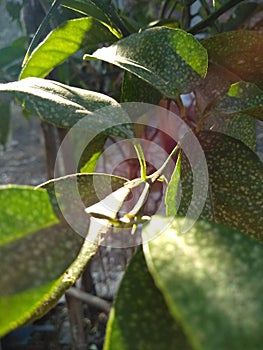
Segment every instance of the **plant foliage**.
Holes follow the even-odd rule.
[[[263,282],[262,269],[263,257],[262,238],[263,216],[263,165],[257,154],[255,120],[262,120],[263,102],[263,36],[259,5],[246,1],[214,1],[213,6],[204,1],[179,1],[131,2],[122,8],[107,0],[55,0],[26,53],[24,49],[25,36],[0,51],[0,67],[3,78],[0,87],[0,143],[6,144],[9,127],[10,101],[15,98],[27,112],[56,127],[72,130],[83,118],[87,134],[79,132],[75,138],[84,143],[84,135],[95,135],[83,150],[74,174],[53,179],[35,188],[12,185],[0,187],[1,210],[0,215],[0,336],[45,314],[80,276],[100,245],[128,233],[127,243],[140,236],[139,245],[124,274],[109,317],[104,346],[105,350],[185,349],[202,350],[236,349],[257,350],[263,347]],[[192,132],[206,159],[209,191],[205,191],[205,178],[197,178],[183,143]],[[185,217],[193,195],[195,180],[205,203],[199,218]],[[48,29],[50,34],[40,38],[55,9],[70,8],[71,17]],[[149,102],[170,114],[176,114],[187,127],[181,129],[176,122],[169,124],[161,112],[155,121],[147,108]],[[119,141],[120,146],[103,169],[100,161],[110,148],[117,146]],[[156,215],[156,193],[164,192],[161,215]],[[159,148],[153,151],[157,166],[147,159],[152,150],[146,147],[147,142],[156,143]],[[142,110],[135,106],[132,111],[119,102],[140,102]],[[20,71],[18,81],[9,74],[9,67]],[[140,177],[134,164],[128,158],[138,158]],[[22,70],[16,61],[21,62],[22,51],[26,56]],[[173,159],[176,165],[169,175],[169,165]],[[69,218],[73,218],[80,228],[71,225]],[[185,223],[190,223],[188,231],[182,234]],[[115,168],[107,173],[108,163]],[[64,156],[65,165],[69,160],[67,152]]]

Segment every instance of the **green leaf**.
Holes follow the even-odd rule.
[[[217,103],[226,97],[231,85],[240,79],[223,67],[210,62],[206,78],[205,78],[203,83],[195,90],[196,102],[196,108],[200,115],[203,115],[203,120],[202,130],[212,130],[226,134],[242,141],[254,151],[256,150],[255,120],[248,114],[242,113],[244,114],[238,113],[226,114],[217,110]]]
[[[157,27],[133,34],[126,38],[120,40],[116,43],[108,47],[96,50],[92,55],[85,55],[83,59],[100,59],[118,66],[144,80],[158,90],[167,97],[173,98],[177,96],[181,93],[188,93],[197,85],[198,85],[206,73],[207,67],[207,55],[206,51],[198,41],[191,35],[182,30],[162,27]]]
[[[241,81],[237,83],[231,85],[227,93],[219,98],[216,102],[214,108],[215,112],[230,115],[228,114],[244,113],[259,119],[263,120],[263,91],[254,84]]]
[[[86,173],[93,172],[95,171],[97,162],[104,149],[104,146],[108,136],[104,134],[99,134],[90,142],[83,152],[80,159],[79,164],[79,168],[81,173]]]
[[[70,128],[81,119],[85,117],[87,123],[91,132],[99,133],[105,129],[110,128],[108,132],[115,135],[125,137],[129,136],[133,137],[132,127],[120,124],[130,123],[130,120],[117,102],[113,99],[105,95],[91,91],[86,90],[65,85],[58,82],[39,78],[27,78],[20,81],[4,84],[0,84],[0,92],[9,93],[21,100],[25,108],[31,113],[35,113],[43,120],[59,127]]]
[[[93,49],[97,48],[100,43],[110,42],[111,43],[115,41],[116,37],[102,24],[98,21],[92,18],[80,18],[67,21],[51,32],[45,39],[33,52],[26,63],[20,75],[20,79],[23,79],[27,77],[36,77],[43,78],[49,74],[56,66],[62,63],[70,56],[79,50],[83,46]]]
[[[122,90],[121,101],[125,103],[126,102],[141,102],[148,103],[156,105],[158,104],[162,97],[159,91],[147,83],[143,80],[132,74],[126,71],[124,75],[122,86]]]
[[[72,210],[76,221],[81,223],[86,228],[85,235],[89,228],[89,215],[85,214],[85,206],[89,206],[99,201],[98,195],[104,197],[117,188],[121,187],[126,180],[108,175],[81,174],[57,179],[41,185],[47,189],[49,197],[44,189],[40,189],[9,187],[0,191],[6,192],[2,199],[8,204],[1,211],[1,232],[5,232],[4,238],[0,248],[0,273],[2,277],[0,281],[0,336],[30,320],[40,317],[50,309],[70,286],[76,282],[88,262],[98,248],[98,238],[93,231],[93,241],[83,238],[67,224],[57,205],[57,198],[65,199],[65,210]],[[76,201],[72,187],[76,186],[81,201]],[[57,215],[61,219],[58,224],[50,205],[50,200]],[[97,187],[93,187],[96,181]]]
[[[140,249],[132,259],[126,271],[115,300],[114,306],[111,312],[109,321],[107,327],[104,350],[135,350],[153,350],[182,349],[186,350],[191,348],[188,344],[185,336],[181,329],[171,316],[161,294],[155,285],[149,273],[141,250]]]
[[[46,312],[63,293],[67,287],[73,283],[66,280],[66,276],[62,277],[59,284],[57,279],[63,274],[76,257],[81,246],[83,239],[70,229],[59,223],[57,218],[54,214],[46,191],[42,189],[35,189],[28,187],[20,187],[10,186],[0,188],[1,203],[5,203],[0,212],[1,239],[0,250],[0,272],[2,277],[0,281],[0,305],[1,309],[0,320],[0,336],[21,325],[29,319],[37,317]]]
[[[145,238],[155,236],[144,247],[146,261],[155,283],[160,289],[172,315],[181,325],[194,349],[220,350],[224,349],[239,350],[243,348],[250,350],[257,350],[261,348],[263,343],[263,336],[262,332],[263,324],[263,274],[262,270],[263,258],[263,249],[262,245],[249,237],[220,225],[200,220],[186,234],[180,232],[184,219],[176,218],[172,223],[170,218],[155,217],[144,230]]]
[[[61,5],[65,6],[72,9],[87,15],[93,17],[98,20],[109,25],[114,30],[115,28],[115,33],[120,35],[123,34],[127,36],[128,32],[123,22],[119,16],[115,8],[112,4],[111,1],[103,0],[62,0]]]
[[[241,141],[255,152],[257,152],[256,132],[256,128],[255,119],[249,115],[242,113],[238,113],[230,116],[224,116],[225,125],[225,130],[220,132],[225,134]],[[213,130],[216,131],[218,130]]]
[[[0,67],[1,69],[6,66],[9,65],[13,62],[19,60],[19,58],[21,58],[21,62],[23,56],[25,52],[25,46],[27,41],[27,37],[21,37],[13,42],[10,46],[6,47],[0,49]]]
[[[66,218],[70,223],[83,237],[87,234],[89,227],[89,221],[90,219],[85,212],[85,208],[89,207],[99,202],[116,190],[123,186],[128,180],[124,178],[106,174],[94,174],[74,174],[51,180],[41,185],[43,187],[48,191],[52,203],[57,216],[63,220]]]
[[[252,31],[238,30],[240,31],[226,32],[209,38],[202,41],[202,45],[207,49],[209,58],[210,61],[223,66],[231,72],[235,74],[242,80],[255,83],[260,87],[263,88],[263,80],[262,76],[263,70],[263,34],[257,31]]]
[[[178,207],[177,209],[175,204],[178,202],[178,197],[180,194],[180,183],[181,163],[181,157],[179,154],[176,164],[175,168],[170,181],[167,188],[166,193],[165,200],[166,208],[166,212],[167,216],[175,216],[177,213]]]
[[[49,200],[49,197],[45,190],[41,189],[35,190],[34,188],[23,186],[9,186],[0,186],[0,202],[4,204],[1,209],[0,214],[0,229],[1,233],[0,240],[0,247],[4,244],[23,237],[38,230],[49,226],[58,223],[58,220],[54,213]]]
[[[256,154],[241,142],[231,137],[220,133],[209,131],[199,132],[198,138],[205,154],[208,168],[210,189],[207,195],[206,204],[202,213],[202,217],[244,232],[255,237],[260,240],[263,240],[262,234],[263,220],[263,192],[262,188],[263,180],[263,165]],[[179,213],[185,215],[192,196],[192,172],[188,161],[182,152],[181,174],[182,194]]]

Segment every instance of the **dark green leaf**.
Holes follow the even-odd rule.
[[[158,104],[162,97],[159,91],[147,83],[143,80],[132,74],[126,71],[124,75],[122,86],[122,91],[121,102],[141,102],[148,103],[156,105]]]
[[[201,115],[206,116],[203,120],[204,122],[202,126],[202,130],[212,130],[226,134],[242,141],[253,150],[256,150],[255,122],[251,116],[244,113],[242,114],[238,113],[226,114],[221,111],[217,110],[217,101],[221,101],[222,98],[226,98],[228,92],[232,84],[237,82],[240,79],[223,67],[210,62],[206,78],[205,78],[203,83],[195,89],[196,103],[197,110]]]
[[[255,119],[249,115],[247,115],[243,113],[237,113],[237,114],[229,116],[224,116],[225,125],[225,129],[221,131],[223,133],[234,138],[239,140],[254,151],[255,152],[257,151],[256,140],[256,134]],[[213,130],[216,131],[218,130]]]
[[[243,348],[247,350],[257,350],[262,348],[263,342],[263,274],[262,270],[263,258],[263,248],[260,243],[238,232],[213,223],[200,220],[186,233],[181,233],[184,219],[176,217],[172,223],[169,218],[155,217],[144,230],[145,238],[155,236],[155,239],[150,239],[148,243],[144,245],[144,251],[147,264],[155,283],[160,289],[172,315],[181,325],[194,349],[211,350],[220,350],[224,349],[239,350]]]
[[[163,298],[161,294],[155,285],[149,273],[141,249],[132,259],[126,271],[117,295],[107,328],[104,350],[149,350],[155,350],[182,349],[186,350],[191,349],[187,342],[186,338],[181,329],[171,317]]]
[[[252,116],[259,119],[263,120],[263,90],[259,89],[255,84],[244,82],[237,82],[239,83],[232,84],[227,93],[216,101],[214,108],[216,112],[224,114],[229,114],[244,113]]]
[[[263,88],[263,34],[257,31],[250,31],[240,30],[236,31],[223,33],[202,41],[203,46],[207,49],[209,58],[214,63],[219,64],[238,76],[242,80],[252,82],[258,84],[259,87]]]
[[[210,189],[207,195],[207,201],[202,213],[202,217],[252,235],[258,239],[262,240],[263,214],[263,165],[255,153],[241,142],[231,137],[216,132],[208,131],[203,131],[198,136],[199,141],[204,151],[207,163],[209,175],[209,183]],[[184,216],[192,196],[192,174],[190,165],[184,154],[182,154],[181,174],[182,192],[182,196],[180,206],[180,213]]]
[[[114,30],[121,34],[127,35],[128,33],[126,28],[124,24],[118,14],[115,8],[112,4],[111,1],[103,0],[61,0],[61,4],[74,10],[75,10],[99,20],[100,21],[109,25]]]
[[[177,96],[181,93],[186,93],[192,90],[202,79],[205,76],[207,68],[207,55],[206,51],[193,36],[181,30],[171,29],[163,27],[156,27],[142,32],[131,35],[106,48],[99,49],[92,55],[85,55],[84,59],[100,59],[118,66],[139,77],[147,82],[158,90],[167,97],[173,98]]]
[[[120,123],[129,123],[130,120],[120,106],[114,99],[102,94],[86,90],[65,85],[58,82],[39,78],[27,78],[20,81],[4,84],[0,84],[0,92],[9,93],[22,101],[25,108],[31,113],[35,113],[42,119],[59,127],[70,128],[76,124],[80,119],[84,118],[88,125],[89,131],[99,133],[105,129],[110,128],[109,133],[119,136],[126,137],[128,136],[133,137],[133,130],[129,127]]]
[[[20,59],[20,57],[22,62],[22,58],[25,53],[25,47],[27,39],[26,37],[22,37],[12,42],[11,46],[5,47],[0,49],[0,68],[2,68],[6,66],[11,64],[11,63]]]
[[[109,29],[98,21],[92,18],[80,18],[76,19],[70,20],[60,26],[51,32],[45,39],[33,52],[26,63],[20,75],[20,79],[23,79],[27,77],[38,77],[43,78],[49,74],[51,70],[55,68],[58,65],[62,63],[70,56],[84,46],[93,49],[97,48],[100,43],[110,42],[111,43],[117,39],[109,30]]]

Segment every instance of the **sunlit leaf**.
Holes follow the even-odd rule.
[[[181,158],[179,154],[176,164],[175,168],[168,186],[166,192],[165,202],[166,206],[166,212],[167,216],[175,216],[177,213],[178,208],[176,207],[176,203],[180,202],[179,201],[180,191],[180,183],[181,163]]]
[[[88,232],[90,223],[90,216],[84,212],[85,208],[94,204],[117,188],[121,187],[126,180],[108,175],[92,175],[82,174],[56,179],[42,185],[48,192],[49,196],[44,189],[36,189],[25,187],[12,187],[2,188],[0,192],[1,198],[7,205],[0,212],[1,217],[0,226],[3,233],[0,249],[0,305],[1,309],[0,318],[0,336],[28,321],[40,317],[52,307],[67,289],[73,284],[83,271],[87,263],[97,250],[99,237],[96,232],[92,232],[93,240],[84,239]],[[72,209],[75,220],[85,228],[84,234],[79,233],[71,223],[66,221],[67,217],[62,215],[61,210],[58,206],[58,198],[64,200],[64,208],[67,213]],[[73,195],[77,192],[79,199]],[[57,216],[53,212],[50,201]]]
[[[186,93],[190,91],[197,85],[198,85],[206,73],[207,67],[207,55],[206,51],[193,36],[181,30],[170,29],[163,27],[156,27],[139,33],[133,34],[126,38],[120,40],[116,43],[108,47],[96,50],[92,55],[85,55],[84,59],[100,59],[118,66],[139,77],[147,82],[158,90],[167,97],[175,98],[179,93]]]
[[[97,48],[100,43],[113,42],[117,39],[105,26],[98,21],[92,18],[85,18],[76,19],[70,20],[64,23],[50,33],[45,39],[33,52],[27,61],[20,75],[20,79],[23,79],[27,77],[36,77],[43,78],[49,74],[51,70],[63,62],[82,47],[93,49]]]
[[[149,273],[141,249],[132,259],[126,271],[115,300],[114,306],[111,312],[107,330],[104,348],[106,350],[149,350],[154,350],[181,349],[190,350],[191,348],[188,343],[184,334],[171,316],[161,294],[155,285]]]
[[[23,105],[29,112],[37,114],[40,118],[59,127],[70,128],[76,124],[80,119],[84,118],[91,132],[99,133],[108,128],[108,133],[124,137],[130,136],[132,138],[133,134],[131,127],[122,124],[129,123],[130,120],[117,102],[113,99],[105,95],[91,91],[86,90],[65,85],[58,82],[39,78],[27,78],[20,81],[4,84],[0,84],[0,92],[8,93],[22,101]],[[106,109],[102,108],[109,107]]]
[[[203,208],[202,217],[242,231],[262,240],[263,214],[263,165],[255,153],[241,142],[231,137],[216,132],[208,131],[198,133],[198,138],[205,154],[209,175],[209,190],[205,207]],[[189,163],[184,154],[182,154],[181,172],[182,194],[179,212],[184,215],[190,202],[192,195],[192,173]]]
[[[224,349],[239,350],[244,347],[249,350],[256,350],[261,348],[263,343],[262,329],[263,325],[263,274],[262,270],[263,258],[263,248],[261,244],[249,237],[231,229],[209,222],[200,220],[186,233],[179,232],[185,220],[181,218],[175,218],[172,224],[169,218],[155,217],[144,230],[145,238],[149,235],[156,237],[143,246],[147,264],[155,283],[162,293],[171,314],[181,325],[194,349],[220,350]]]
[[[263,88],[263,80],[262,76],[263,70],[263,34],[258,31],[253,31],[237,30],[239,31],[225,32],[202,41],[202,45],[207,49],[209,58],[214,63],[219,64],[238,76],[242,80],[252,82],[258,84],[259,87]]]
[[[102,153],[104,149],[104,145],[108,136],[104,134],[99,134],[89,143],[85,149],[82,154],[79,162],[79,166],[80,172],[84,173],[93,172],[95,171],[97,162]]]
[[[0,246],[9,242],[16,240],[45,227],[58,223],[58,219],[54,213],[47,194],[46,191],[40,189],[36,191],[34,188],[23,186],[13,186],[0,186],[0,201],[2,204],[0,214],[0,229],[1,233],[0,240]]]

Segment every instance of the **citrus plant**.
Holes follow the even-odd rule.
[[[111,1],[103,0],[55,0],[30,45],[17,81],[0,84],[0,95],[16,98],[26,111],[58,127],[71,130],[83,124],[86,134],[96,135],[88,144],[84,138],[81,157],[75,174],[57,177],[35,188],[15,185],[1,186],[0,237],[1,274],[0,287],[0,335],[4,334],[45,314],[76,281],[100,245],[118,230],[129,229],[131,236],[141,234],[142,239],[124,274],[109,317],[104,349],[236,349],[259,350],[263,345],[263,249],[262,245],[263,209],[263,166],[257,154],[255,119],[263,120],[263,46],[262,19],[258,20],[261,7],[256,2],[238,1],[214,1],[213,6],[204,1],[177,1],[135,2],[120,9]],[[120,93],[113,96],[89,90],[81,83],[78,87],[46,78],[49,73],[71,57],[79,57],[80,52],[83,57],[83,67],[91,67],[101,61],[118,68],[122,82]],[[151,125],[151,114],[141,128],[134,117],[143,115],[135,108],[150,105],[177,115],[186,128],[183,137],[172,142],[165,133],[161,133],[162,118],[158,119],[156,138],[164,148],[164,163],[152,172],[148,163],[142,140]],[[135,147],[141,174],[130,178],[95,171],[97,162],[107,146],[109,138],[128,140]],[[77,15],[55,28],[39,43],[39,35],[59,5],[69,8]],[[165,193],[163,200],[165,212],[157,214],[146,210],[148,201],[154,201],[150,191],[160,181]],[[206,172],[196,177],[195,171],[201,163],[188,157],[195,145],[185,141],[190,133],[194,135],[205,159]],[[125,210],[125,202],[132,191],[138,189],[137,201],[129,210]],[[69,217],[84,224],[80,235],[71,223]],[[168,179],[165,170],[172,160],[177,163]],[[201,202],[203,203],[197,220],[191,217]],[[168,126],[175,134],[179,133],[176,123]],[[199,190],[199,196],[193,204],[194,192]],[[81,203],[74,196],[76,187]],[[79,127],[76,137],[80,139],[82,134]],[[112,207],[105,211],[104,203]]]

